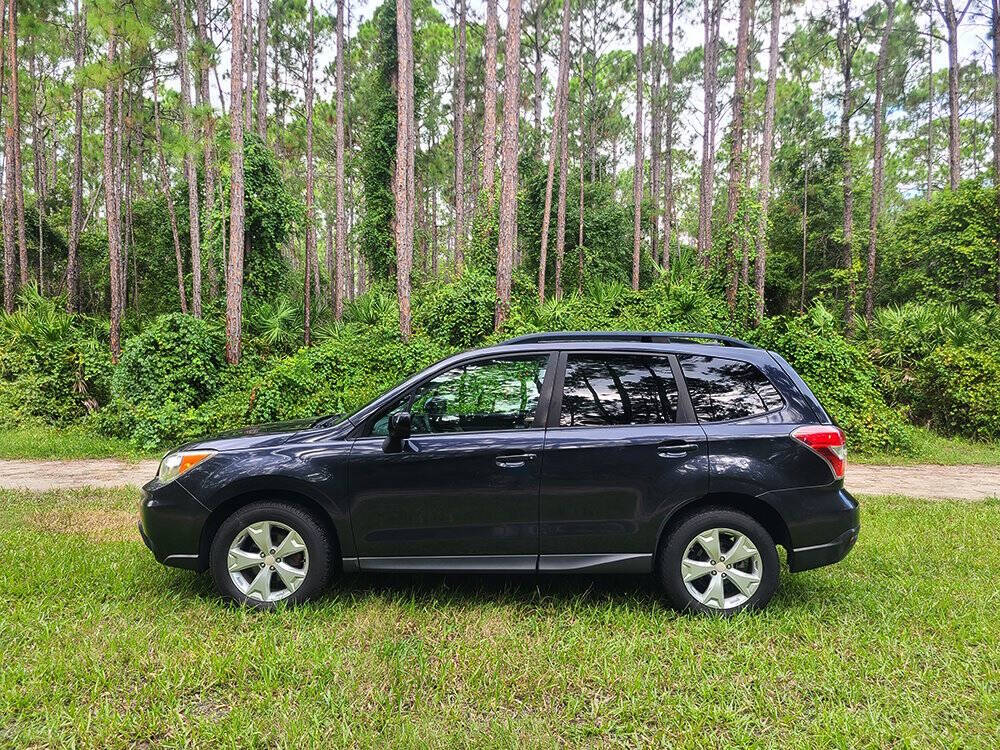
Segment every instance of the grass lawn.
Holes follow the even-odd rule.
[[[139,460],[145,458],[159,458],[162,453],[154,456],[144,454],[135,450],[127,442],[99,435],[83,427],[77,426],[62,428],[47,426],[34,426],[7,430],[0,429],[0,459],[60,459],[115,458],[127,460]]]
[[[1000,466],[1000,443],[987,443],[970,441],[960,438],[944,437],[922,427],[909,428],[915,446],[912,455],[903,456],[896,454],[854,454],[850,459],[860,463],[883,465],[933,464],[950,465],[967,465],[972,464]],[[847,442],[850,446],[850,435]]]
[[[0,747],[479,747],[930,747],[995,748],[1000,742],[1000,602],[997,503],[924,502],[894,498],[865,498],[862,536],[854,552],[839,566],[784,578],[770,610],[728,621],[678,616],[664,606],[650,580],[644,578],[419,576],[349,576],[317,604],[267,614],[228,608],[215,599],[205,576],[160,567],[138,541],[133,522],[137,499],[134,490],[41,494],[0,492],[0,549],[5,552],[0,570]]]

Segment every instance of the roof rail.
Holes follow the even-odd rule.
[[[503,345],[539,343],[563,341],[567,342],[578,341],[637,341],[645,343],[691,343],[704,341],[732,347],[755,349],[754,345],[736,338],[722,335],[696,332],[614,332],[598,331],[594,332],[573,331],[569,332],[546,332],[526,334],[502,342]]]

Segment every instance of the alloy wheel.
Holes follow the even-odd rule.
[[[227,566],[234,585],[249,599],[269,603],[276,602],[289,596],[297,590],[306,578],[309,566],[308,550],[300,534],[291,527],[281,522],[264,520],[252,523],[237,534],[229,547]]]
[[[732,609],[743,604],[753,596],[762,581],[763,563],[760,552],[748,536],[741,532],[727,528],[710,528],[696,535],[687,545],[680,564],[682,580],[690,596],[703,605],[720,610]]]

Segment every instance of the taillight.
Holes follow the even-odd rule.
[[[809,448],[827,462],[833,472],[835,479],[841,479],[845,476],[846,460],[846,442],[844,433],[840,428],[830,425],[810,425],[797,428],[790,435]]]

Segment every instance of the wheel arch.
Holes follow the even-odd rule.
[[[332,551],[334,558],[334,564],[339,570],[343,564],[344,539],[329,511],[319,500],[307,493],[297,489],[281,488],[256,488],[237,492],[221,502],[212,510],[203,526],[199,546],[199,559],[200,569],[207,569],[211,545],[216,533],[227,518],[240,508],[255,502],[281,502],[299,507],[313,515],[325,528],[335,547]]]
[[[660,551],[669,533],[686,518],[702,510],[710,508],[726,508],[745,513],[762,525],[778,545],[785,547],[786,552],[791,550],[790,534],[787,525],[779,513],[767,502],[753,495],[729,492],[711,493],[690,501],[676,508],[664,519],[659,531],[653,557],[654,567],[659,557]]]

